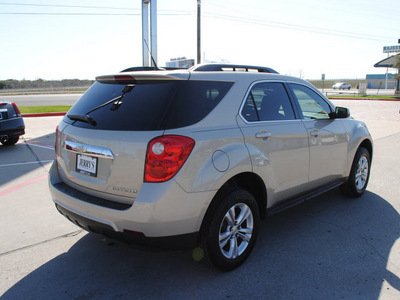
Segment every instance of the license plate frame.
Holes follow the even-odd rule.
[[[97,177],[98,165],[98,159],[99,158],[81,154],[77,154],[76,159],[76,171],[79,173],[94,177]]]

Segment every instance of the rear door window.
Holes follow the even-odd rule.
[[[241,113],[244,119],[249,122],[267,121],[286,120],[294,120],[295,118],[294,112],[288,95],[284,86],[282,83],[268,82],[262,82],[254,85],[248,95]]]
[[[66,115],[64,121],[75,126],[94,129],[111,130],[132,130],[139,131],[172,129],[191,125],[197,123],[210,113],[227,93],[233,84],[232,82],[197,81],[184,80],[180,81],[157,82],[142,84],[136,84],[131,91],[127,92],[121,100],[120,104],[112,109],[113,103],[90,112],[90,111],[112,99],[121,96],[126,85],[96,82],[76,103]],[[96,126],[81,121],[71,120],[66,116],[71,115],[85,115],[89,113],[91,118],[96,121]]]

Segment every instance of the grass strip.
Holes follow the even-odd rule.
[[[368,99],[383,99],[396,100],[400,100],[400,96],[389,96],[381,95],[383,96],[377,95],[354,95],[350,94],[346,95],[339,95],[331,94],[333,95],[328,95],[329,98],[337,98],[335,99],[342,98],[349,98]]]
[[[50,113],[67,112],[71,107],[71,105],[61,105],[59,106],[18,106],[19,109],[22,114],[39,113]]]

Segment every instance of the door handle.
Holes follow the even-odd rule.
[[[310,135],[314,137],[318,136],[319,135],[319,131],[317,130],[313,130],[315,131],[310,132]]]
[[[256,138],[268,138],[272,136],[273,135],[269,132],[265,132],[264,131],[256,133]]]

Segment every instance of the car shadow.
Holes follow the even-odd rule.
[[[204,259],[199,262],[195,261],[192,251],[143,251],[124,244],[101,241],[97,236],[86,234],[81,238],[66,252],[45,263],[19,281],[3,294],[3,299],[38,298],[112,299],[117,298],[151,299],[155,298],[172,299],[235,299],[247,297],[254,299],[334,299],[342,298],[378,299],[384,281],[390,289],[400,291],[400,279],[390,271],[390,252],[399,235],[400,222],[399,213],[384,199],[368,190],[360,199],[345,199],[337,189],[303,204],[269,218],[261,223],[261,228],[256,246],[251,256],[240,268],[228,273],[220,272],[206,263]]]
[[[0,186],[15,179],[44,166],[55,158],[54,147],[55,133],[51,133],[35,138],[25,140],[22,136],[17,144],[9,146],[0,145],[0,167],[2,171],[0,175]],[[47,173],[49,171],[47,167],[46,169]]]

